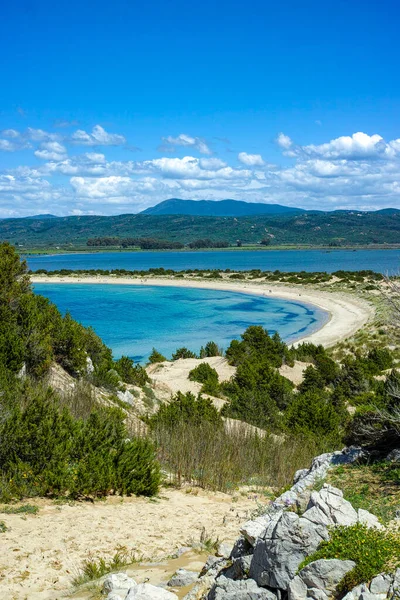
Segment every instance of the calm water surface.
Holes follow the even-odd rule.
[[[253,269],[291,271],[323,271],[332,272],[340,269],[353,271],[370,269],[378,272],[392,274],[400,272],[400,250],[334,250],[330,251],[312,250],[289,251],[281,250],[269,251],[240,251],[176,252],[124,252],[38,256],[28,258],[29,267],[34,271],[41,268],[49,270],[68,269],[103,269],[108,270],[121,268],[129,270],[146,270],[159,267],[169,268],[175,270],[196,269],[218,269],[249,270]]]
[[[226,349],[232,339],[238,338],[249,325],[261,325],[271,333],[278,331],[285,341],[292,341],[319,328],[328,318],[328,314],[316,307],[299,302],[250,295],[236,292],[166,287],[89,284],[49,284],[41,283],[34,286],[36,291],[52,300],[63,313],[70,310],[71,316],[87,326],[92,326],[105,343],[112,348],[115,358],[126,355],[138,361],[145,361],[154,346],[168,357],[179,347],[185,346],[196,352],[208,341],[213,340]]]

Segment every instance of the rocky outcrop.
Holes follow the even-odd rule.
[[[178,600],[176,594],[159,587],[146,583],[138,584],[124,573],[117,573],[108,576],[104,581],[102,591],[107,600]]]
[[[228,561],[221,559],[210,560],[202,573],[194,591],[187,596],[185,600],[196,600],[203,597],[209,600],[254,600],[258,599],[279,600],[328,600],[335,596],[337,586],[344,576],[356,566],[353,561],[335,559],[314,561],[300,570],[301,563],[315,551],[322,541],[329,539],[330,528],[336,526],[350,526],[360,522],[369,527],[383,528],[376,516],[364,510],[355,510],[351,503],[343,498],[343,494],[339,489],[325,484],[318,492],[310,489],[316,482],[325,477],[329,469],[335,466],[351,463],[363,456],[363,452],[358,448],[350,448],[342,451],[322,455],[314,459],[310,469],[305,469],[297,472],[291,489],[280,496],[267,507],[265,513],[245,523],[241,529],[241,536],[234,545]],[[359,586],[346,596],[346,600],[384,600],[392,597],[396,590],[400,590],[400,568],[396,577],[382,574],[372,580],[369,585]],[[209,592],[204,595],[204,588],[207,581]]]

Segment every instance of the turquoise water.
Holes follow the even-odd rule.
[[[196,269],[218,269],[249,270],[253,269],[289,271],[321,271],[332,272],[340,269],[353,271],[369,269],[386,274],[394,274],[400,272],[400,250],[324,250],[302,250],[298,251],[273,250],[269,251],[228,251],[164,252],[124,252],[58,255],[29,257],[27,262],[32,270],[43,269],[51,270],[66,269],[111,269],[144,270],[161,267],[175,270]]]
[[[290,342],[319,328],[328,318],[328,314],[316,307],[299,302],[250,295],[236,292],[166,287],[88,284],[41,284],[34,285],[36,292],[48,297],[64,313],[68,310],[72,316],[86,326],[91,325],[107,345],[111,347],[116,358],[126,354],[138,361],[145,361],[154,346],[169,358],[178,347],[185,346],[196,352],[207,342],[213,340],[226,349],[232,339],[238,338],[249,325],[261,325],[272,333],[277,331],[285,341]]]

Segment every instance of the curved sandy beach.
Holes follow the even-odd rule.
[[[186,279],[156,278],[130,278],[107,276],[84,277],[80,276],[36,276],[31,277],[32,283],[97,284],[141,285],[178,287],[183,288],[188,287],[192,288],[230,291],[298,301],[304,303],[313,305],[329,313],[329,319],[316,331],[299,339],[296,343],[307,341],[329,347],[351,336],[374,316],[374,307],[362,299],[349,294],[308,289],[303,287],[291,287],[284,285],[265,283],[221,281],[198,281]]]

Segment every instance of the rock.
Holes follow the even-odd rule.
[[[356,524],[358,520],[358,514],[349,502],[343,498],[342,492],[338,489],[328,485],[324,485],[320,492],[313,492],[310,498],[309,507],[303,515],[303,517],[318,525],[330,526],[333,525],[341,525],[348,526]]]
[[[227,578],[235,580],[247,579],[249,574],[252,557],[252,555],[247,556],[243,556],[233,560],[230,566],[221,573]]]
[[[314,552],[322,541],[329,539],[327,528],[321,525],[314,524],[310,521],[291,512],[284,512],[276,522],[272,520],[263,537],[258,539],[255,548],[250,570],[250,577],[254,579],[258,585],[287,590],[290,582],[296,574],[299,565],[306,557]]]
[[[193,571],[189,571],[182,568],[183,569],[178,569],[168,582],[167,585],[170,587],[183,587],[191,584],[195,582],[198,578],[198,573]]]
[[[389,575],[384,573],[385,574],[380,574],[372,579],[370,584],[369,589],[372,594],[382,594],[386,597],[387,593],[388,594],[393,582],[393,578]]]
[[[233,549],[232,545],[231,545],[224,543],[220,543],[217,550],[216,555],[218,557],[222,557],[227,559],[230,558]]]
[[[132,394],[129,390],[123,391],[118,390],[117,392],[117,396],[119,400],[128,404],[133,405],[135,400],[134,396]]]
[[[303,478],[308,474],[310,470],[308,469],[301,469],[296,471],[293,480],[293,485],[300,481]]]
[[[221,575],[207,596],[208,600],[277,600],[277,596],[272,591],[265,589],[259,587],[256,582],[250,579],[246,580],[234,581]]]
[[[363,583],[357,586],[352,590],[346,594],[342,600],[359,600],[361,594],[368,591],[367,585]]]
[[[107,596],[106,600],[124,600],[126,596],[124,592],[123,596],[122,596],[116,593],[112,592],[110,592]]]
[[[118,573],[114,573],[107,576],[103,583],[102,592],[104,594],[108,594],[111,592],[122,595],[124,597],[130,589],[136,585],[136,582],[125,573],[122,572]]]
[[[283,510],[279,508],[276,512],[272,507],[271,511],[250,521],[247,521],[242,527],[240,531],[252,546],[254,546],[256,542],[257,538],[262,537],[266,529],[270,526],[271,522],[275,522],[283,515]]]
[[[360,595],[359,600],[382,600],[382,596],[376,595],[368,591],[364,592]]]
[[[288,490],[282,494],[277,498],[273,501],[273,506],[276,508],[286,508],[294,505],[297,503],[298,495],[297,493],[291,490]]]
[[[385,460],[389,462],[400,463],[400,449],[393,449],[387,456]]]
[[[358,512],[358,521],[363,524],[367,526],[369,528],[376,528],[382,530],[384,529],[383,525],[380,523],[378,518],[373,514],[368,511],[363,509],[359,509]]]
[[[299,573],[290,583],[288,589],[288,596],[289,600],[305,600],[312,597],[316,600],[328,600],[334,593],[338,584],[348,572],[352,570],[356,565],[355,561],[345,560],[331,559],[329,560],[318,560],[311,563],[302,569]]]
[[[230,558],[234,559],[243,556],[248,555],[253,553],[254,549],[250,543],[244,536],[240,536],[236,541],[232,549]]]
[[[211,577],[215,577],[218,573],[220,571],[228,566],[229,564],[227,560],[221,557],[209,556],[200,574],[200,577],[207,575]]]
[[[178,596],[172,592],[168,591],[156,586],[147,583],[144,583],[133,586],[129,591],[125,599],[126,600],[178,600]]]
[[[94,366],[92,360],[88,355],[86,358],[86,373],[90,375],[91,374],[94,372]]]
[[[306,470],[297,471],[295,476],[296,480],[290,491],[298,493],[303,491],[308,488],[313,486],[316,481],[325,477],[329,469],[338,465],[349,464],[365,456],[365,451],[357,447],[350,447],[340,451],[323,454],[315,458],[314,459],[310,468],[307,473],[303,472]]]

